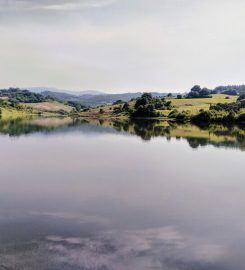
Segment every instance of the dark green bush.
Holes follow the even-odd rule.
[[[190,117],[188,113],[188,112],[185,111],[181,112],[176,111],[178,110],[174,110],[170,112],[168,116],[171,119],[173,119],[178,122],[185,122],[189,120],[190,118]]]
[[[152,104],[148,104],[150,105],[142,106],[142,105],[137,108],[136,110],[131,113],[131,117],[158,117],[160,116],[159,113],[156,112],[153,105]]]
[[[245,122],[245,113],[241,113],[243,114],[238,115],[237,120],[239,122]]]

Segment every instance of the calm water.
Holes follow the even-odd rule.
[[[0,162],[1,168],[0,187],[0,269],[49,270],[75,269],[90,270],[138,270],[153,269],[176,270],[232,270],[243,270],[245,263],[244,251],[245,247],[245,181],[244,176],[245,154],[245,131],[243,127],[225,127],[219,126],[201,127],[154,122],[117,123],[63,119],[39,119],[26,121],[0,121]]]

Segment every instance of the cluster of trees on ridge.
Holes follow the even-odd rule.
[[[219,86],[213,89],[203,88],[202,88],[198,85],[196,85],[192,87],[190,91],[186,96],[186,98],[208,98],[212,96],[210,95],[217,94],[223,94],[227,95],[236,96],[240,95],[245,94],[245,85],[235,86],[237,85],[231,86]]]
[[[154,97],[149,93],[144,93],[141,97],[136,99],[133,108],[126,102],[119,100],[113,104],[118,106],[114,107],[114,113],[124,113],[128,114],[132,118],[143,118],[158,117],[162,116],[159,110],[170,110],[168,115],[168,119],[175,121],[182,122],[188,121],[209,123],[214,122],[245,122],[245,113],[241,111],[245,108],[245,94],[241,94],[238,98],[236,102],[230,103],[221,103],[210,105],[209,110],[201,110],[196,114],[191,114],[188,110],[180,112],[172,105],[171,101],[163,97]],[[196,87],[190,92],[201,93],[207,96],[205,92]],[[101,108],[100,114],[104,112]]]
[[[79,103],[80,102],[72,101],[64,102],[60,100],[57,98],[37,93],[34,93],[28,90],[22,90],[18,88],[11,88],[7,89],[0,89],[0,107],[11,108],[13,108],[19,110],[27,110],[31,111],[32,109],[28,107],[28,108],[23,106],[22,104],[35,103],[45,102],[50,101],[56,101],[70,106],[73,107],[72,113],[77,113],[86,108],[86,107]],[[61,115],[65,113],[60,111]],[[0,114],[1,116],[1,112],[0,110]]]
[[[129,116],[133,118],[150,117],[157,117],[161,116],[159,112],[156,110],[169,110],[172,108],[171,103],[171,101],[167,100],[163,97],[155,97],[150,93],[143,93],[140,98],[130,100],[134,102],[134,106],[130,106],[129,102],[124,102],[121,100],[119,100],[113,103],[113,105],[119,105],[115,107],[114,106],[113,113],[117,114],[118,113],[125,113],[129,115]],[[100,113],[104,113],[104,109],[100,109]]]
[[[33,109],[30,107],[28,107],[24,106],[17,102],[6,100],[8,99],[1,99],[0,97],[0,119],[2,115],[2,110],[3,108],[8,109],[14,109],[20,111],[24,111],[28,113],[33,113]]]
[[[134,107],[134,109],[130,114],[131,117],[159,117],[160,115],[157,111],[157,110],[162,109],[170,109],[171,107],[171,101],[166,101],[166,99],[164,98],[154,97],[149,93],[144,93],[141,97],[136,100]]]
[[[54,99],[50,97],[46,97],[40,94],[31,92],[27,90],[21,90],[17,88],[11,88],[7,89],[0,89],[0,97],[4,97],[8,98],[8,101],[13,104],[22,103],[34,103],[43,102],[52,99],[52,100]]]

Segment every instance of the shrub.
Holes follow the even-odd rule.
[[[144,106],[148,104],[152,101],[153,98],[151,94],[149,93],[143,93],[141,97],[137,99],[135,105],[135,109],[136,109],[141,106]]]
[[[234,122],[236,119],[236,114],[232,111],[231,110],[228,114],[223,117],[223,122],[229,122],[227,123],[231,122]]]
[[[196,85],[192,87],[190,91],[187,95],[187,98],[209,98],[211,93],[211,91],[210,90],[206,88],[202,88],[198,85]]]
[[[122,110],[128,112],[130,109],[129,105],[126,101],[126,104],[125,102],[122,108]]]
[[[160,116],[159,113],[158,113],[154,110],[154,106],[151,104],[150,104],[146,106],[139,106],[136,110],[131,113],[131,117],[156,117]]]
[[[114,113],[121,113],[122,111],[122,106],[117,106],[119,107],[114,107],[113,110]]]
[[[170,112],[168,116],[168,117],[177,121],[178,122],[185,122],[189,120],[190,118],[190,117],[188,113],[188,112],[185,111],[181,112],[176,111],[178,110],[174,110]]]
[[[114,102],[113,105],[118,105],[123,103],[123,101],[122,100],[118,100]]]
[[[245,94],[241,94],[238,98],[237,101],[245,100]]]
[[[236,96],[237,95],[237,91],[233,89],[229,89],[229,90],[222,91],[221,93],[227,95]]]
[[[191,120],[194,122],[210,123],[213,122],[227,122],[227,123],[236,121],[236,116],[235,112],[231,111],[228,112],[228,113],[225,111],[220,111],[211,110],[207,111],[200,111],[198,115],[193,116]]]
[[[178,112],[176,109],[174,110],[172,110],[168,115],[169,118],[175,118],[175,117]]]
[[[231,112],[229,111],[238,112],[240,108],[240,106],[238,102],[236,103],[220,103],[212,105],[210,105],[210,110],[221,111],[222,111]]]
[[[170,107],[171,105],[171,101],[167,101],[165,104],[166,107]]]
[[[240,114],[237,118],[237,121],[240,122],[245,122],[245,113]]]
[[[75,115],[79,112],[74,108],[73,108],[70,113],[70,115]]]
[[[199,114],[196,115],[192,117],[192,121],[197,122],[205,122],[209,123],[211,121],[212,115],[211,117],[211,112],[209,111],[200,111]]]

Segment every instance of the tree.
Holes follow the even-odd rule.
[[[142,106],[142,105],[137,108],[131,115],[131,117],[156,117],[160,115],[155,111],[153,104],[152,106],[152,104],[148,104],[150,105]]]
[[[118,100],[114,102],[113,105],[118,105],[123,103],[123,101],[122,100]]]
[[[196,85],[192,87],[190,91],[193,92],[199,93],[201,91],[201,87],[198,85]]]
[[[199,85],[194,85],[196,86],[193,86],[187,96],[189,98],[198,98],[209,97],[209,96],[211,92],[209,89],[205,88],[202,89]]]
[[[122,106],[117,106],[119,107],[114,107],[113,110],[114,113],[121,113],[122,111]]]
[[[155,99],[154,97],[154,105],[155,109],[163,109],[165,105],[165,102],[160,98],[156,97]]]
[[[171,101],[167,101],[165,104],[166,107],[170,107],[172,102]]]
[[[128,112],[130,108],[128,103],[126,103],[128,102],[124,103],[123,108],[122,106],[123,111],[127,111]]]
[[[203,90],[202,88],[199,94],[201,98],[202,97],[209,96],[209,92],[210,93],[208,89],[207,88],[203,88]]]
[[[241,94],[238,98],[237,101],[245,100],[245,94]]]
[[[209,111],[200,111],[199,114],[196,115],[192,117],[192,121],[195,122],[200,122],[209,123],[211,120],[211,112]]]
[[[141,98],[145,98],[149,100],[149,101],[153,99],[152,94],[150,93],[143,93],[141,97]]]
[[[234,96],[237,96],[238,95],[237,91],[233,89],[228,89],[230,90],[226,90],[222,92],[222,94]]]
[[[150,103],[151,102],[153,98],[151,93],[143,93],[141,97],[137,99],[135,105],[135,109],[136,109],[140,106],[144,106]]]

